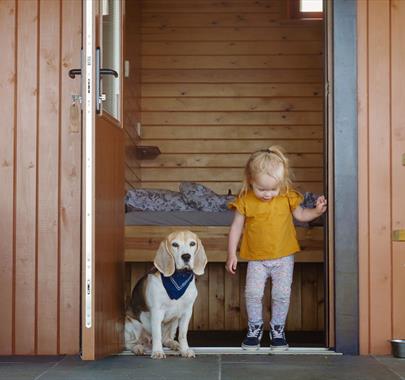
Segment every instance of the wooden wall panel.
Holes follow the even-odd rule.
[[[11,0],[0,3],[0,27],[2,31],[0,73],[1,100],[0,159],[1,163],[0,176],[1,180],[0,203],[2,219],[0,223],[1,296],[2,302],[0,336],[0,354],[34,355],[39,354],[77,354],[80,350],[80,173],[81,159],[80,114],[72,108],[72,94],[80,94],[80,79],[74,81],[67,76],[68,69],[80,67],[81,23],[81,4],[80,0],[67,2],[46,0],[21,1]]]
[[[374,279],[370,284],[370,309],[372,313],[370,321],[371,341],[370,348],[372,352],[381,353],[385,351],[388,343],[383,340],[391,334],[392,323],[390,313],[381,313],[381,310],[392,310],[392,298],[387,296],[391,291],[392,262],[386,258],[391,256],[391,198],[386,195],[391,193],[391,169],[390,112],[390,6],[389,2],[371,2],[369,9],[369,23],[375,27],[369,29],[369,120],[369,164],[374,169],[369,172],[369,184],[370,204],[373,204],[373,212],[369,217],[370,231],[370,277]],[[381,128],[382,124],[389,128]]]
[[[9,355],[13,353],[14,313],[13,307],[14,291],[13,279],[14,275],[14,216],[14,200],[15,146],[15,131],[14,127],[16,122],[15,106],[16,96],[16,71],[15,52],[16,4],[14,0],[3,1],[0,7],[0,50],[0,118],[1,122],[0,135],[0,208],[1,212],[0,225],[0,258],[1,262],[0,269],[0,297],[2,304],[0,311],[0,354]]]
[[[15,194],[16,198],[15,253],[15,301],[15,351],[22,354],[34,354],[36,349],[36,311],[37,289],[37,224],[37,178],[38,168],[37,164],[38,108],[38,17],[33,16],[38,14],[38,1],[20,1],[18,5],[17,22],[18,26],[17,47],[17,98],[16,165],[16,185]]]
[[[59,128],[60,106],[59,100],[60,50],[60,34],[53,31],[59,30],[60,21],[60,4],[52,0],[42,0],[40,4],[39,17],[41,21],[39,29],[39,86],[38,129],[38,175],[37,184],[38,194],[37,198],[38,248],[38,266],[37,273],[38,279],[37,316],[37,354],[50,354],[57,352],[58,312],[58,270],[59,260],[58,253],[58,209],[59,193],[47,191],[58,187],[59,175],[59,146],[60,132]]]
[[[403,67],[405,56],[404,46],[405,42],[405,31],[404,27],[405,13],[405,3],[401,1],[394,1],[392,4],[391,23],[391,35],[392,40],[391,44],[392,54],[391,70],[392,80],[391,96],[392,104],[392,130],[391,134],[392,154],[392,229],[405,229],[405,200],[404,196],[405,182],[405,132],[403,99],[405,99],[405,77]],[[393,275],[393,311],[392,328],[393,338],[405,337],[405,305],[403,301],[403,290],[405,287],[405,242],[393,242],[393,257],[392,261]]]
[[[307,172],[296,171],[298,187],[303,191],[323,192],[323,175],[307,178],[312,169],[317,168],[322,172],[323,158],[323,40],[322,23],[318,21],[308,22],[284,19],[285,3],[280,0],[261,2],[242,1],[228,2],[193,2],[192,6],[186,1],[172,0],[168,2],[153,0],[144,0],[142,9],[141,49],[142,57],[141,144],[158,146],[163,154],[158,159],[141,161],[141,186],[177,190],[181,180],[200,181],[223,193],[230,189],[235,193],[239,191],[241,178],[216,175],[223,168],[242,169],[250,152],[275,144],[283,145],[291,158],[293,169],[304,165],[296,155],[310,154],[314,160],[305,164]],[[139,161],[128,159],[129,167],[139,167]],[[178,167],[192,169],[178,171]],[[134,181],[138,173],[130,176]],[[205,168],[203,176],[199,168]]]
[[[80,310],[81,248],[81,143],[82,138],[80,116],[75,113],[79,110],[72,103],[72,96],[80,93],[80,79],[73,80],[68,77],[68,71],[73,68],[77,68],[80,63],[80,56],[82,29],[82,21],[78,14],[79,1],[61,1],[61,59],[62,63],[60,77],[61,88],[60,93],[61,110],[60,119],[60,167],[59,234],[60,257],[59,264],[59,342],[58,353],[63,354],[69,354],[77,352],[80,347]]]
[[[134,151],[134,147],[138,142],[139,138],[137,128],[137,124],[140,120],[141,84],[140,86],[141,63],[141,1],[125,1],[124,29],[124,59],[128,68],[128,73],[125,74],[123,81],[123,126],[125,133],[125,156],[126,162],[131,161],[131,166],[127,164],[125,168],[125,184],[127,188],[139,186],[140,181],[139,164],[135,157]]]
[[[194,306],[193,317],[189,327],[190,331],[224,330],[229,331],[246,330],[247,322],[244,294],[247,264],[242,262],[238,264],[237,275],[231,276],[225,271],[223,263],[209,262],[204,275],[197,278],[198,297]],[[323,331],[324,327],[323,310],[324,295],[323,290],[323,265],[319,263],[296,263],[295,266],[290,307],[286,327],[288,331]],[[129,295],[136,283],[152,266],[152,262],[138,262],[136,263],[127,263],[127,267],[125,283],[127,305]],[[265,288],[263,300],[263,317],[267,330],[271,315],[271,281],[269,280]],[[320,304],[323,308],[320,314]]]
[[[403,243],[392,242],[392,229],[404,229],[405,223],[403,210],[405,206],[403,196],[405,166],[402,165],[402,155],[405,151],[404,138],[405,134],[404,115],[402,103],[405,77],[403,71],[403,45],[405,38],[403,27],[405,19],[405,5],[402,1],[385,0],[358,2],[358,44],[359,148],[359,222],[360,314],[360,349],[362,354],[390,354],[389,339],[403,337],[405,330],[405,309],[403,305],[404,269],[404,258],[405,247]]]

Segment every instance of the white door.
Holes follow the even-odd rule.
[[[82,285],[82,359],[90,360],[123,351],[123,288],[124,196],[124,142],[122,126],[122,78],[122,0],[83,0],[83,54],[82,58],[83,132],[83,174],[82,197],[83,201],[82,218],[82,252],[83,256],[82,267],[83,272]]]

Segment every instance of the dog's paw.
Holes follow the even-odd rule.
[[[135,355],[143,355],[145,351],[145,349],[143,345],[139,344],[138,345],[134,345],[131,350]]]
[[[180,352],[181,356],[187,358],[195,358],[195,354],[193,350],[189,348],[190,349],[185,350]]]
[[[164,352],[162,351],[153,351],[151,355],[151,358],[154,359],[162,359],[166,358],[166,356]]]
[[[179,342],[178,342],[174,340],[169,340],[163,343],[164,346],[171,349],[172,350],[176,351],[180,351],[180,346]]]

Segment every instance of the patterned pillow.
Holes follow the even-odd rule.
[[[183,196],[185,201],[192,207],[198,210],[202,211],[213,212],[224,211],[228,210],[227,203],[234,200],[234,197],[231,195],[220,195],[215,193],[215,192],[201,184],[196,183],[192,182],[182,182],[180,185],[180,191]]]
[[[132,189],[127,192],[125,202],[127,211],[190,211],[194,209],[185,202],[181,193],[173,191],[160,189]]]

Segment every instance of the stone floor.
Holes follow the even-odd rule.
[[[0,380],[104,380],[108,379],[121,380],[183,380],[187,379],[198,380],[216,379],[221,380],[251,380],[269,379],[286,380],[292,379],[309,380],[323,379],[332,380],[336,379],[359,380],[365,379],[388,380],[405,379],[405,359],[399,359],[388,356],[384,357],[375,357],[331,355],[224,355],[213,354],[209,355],[199,355],[194,359],[187,359],[171,356],[163,360],[153,360],[148,357],[124,356],[115,356],[96,361],[83,361],[77,356],[21,357],[0,357]]]

